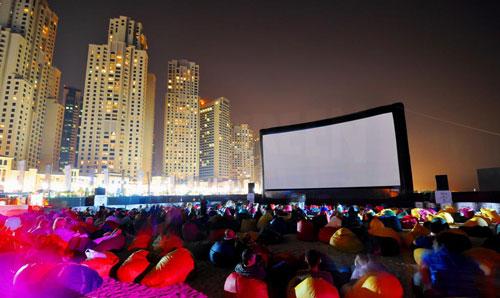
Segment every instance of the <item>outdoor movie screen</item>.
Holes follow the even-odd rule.
[[[294,129],[262,134],[263,177],[265,190],[321,189],[328,188],[392,187],[397,187],[401,184],[395,126],[393,113],[390,112],[338,123],[307,128]]]

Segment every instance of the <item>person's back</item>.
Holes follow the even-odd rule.
[[[308,265],[308,270],[301,270],[297,272],[297,278],[304,279],[310,276],[314,278],[321,278],[333,285],[334,285],[333,279],[331,273],[326,271],[322,271],[318,269],[321,259],[321,255],[317,251],[313,250],[308,250],[305,255],[306,261]]]
[[[266,275],[265,269],[262,265],[260,258],[250,249],[245,249],[242,254],[242,262],[237,264],[234,271],[248,278],[260,279],[261,280],[265,279]]]

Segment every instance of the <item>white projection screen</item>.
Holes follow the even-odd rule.
[[[262,147],[264,190],[322,189],[327,188],[397,187],[401,186],[398,158],[398,150],[394,117],[392,111],[343,122],[307,128],[297,128],[281,131],[261,132]]]

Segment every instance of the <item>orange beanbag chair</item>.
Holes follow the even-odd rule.
[[[338,290],[331,284],[320,278],[316,278],[308,277],[300,283],[295,287],[295,294],[297,298],[338,298],[339,296]]]
[[[318,240],[320,241],[328,244],[330,242],[331,236],[340,228],[326,226],[321,229],[318,234]]]
[[[471,258],[478,263],[480,269],[484,272],[486,276],[490,276],[495,274],[497,269],[500,268],[500,253],[490,249],[480,247],[476,247],[465,251],[463,254]]]
[[[395,239],[398,243],[400,247],[402,242],[400,235],[399,237],[399,235],[394,229],[385,227],[382,221],[381,221],[377,218],[373,218],[370,223],[370,228],[368,231],[368,233],[374,236],[383,237],[389,237]]]
[[[407,247],[411,246],[413,242],[417,237],[430,235],[431,231],[417,222],[411,231],[406,234],[404,238],[404,242]]]
[[[150,253],[146,250],[138,250],[127,258],[117,271],[117,277],[121,282],[125,282],[132,283],[139,275],[143,273],[150,264],[150,263],[146,257]]]
[[[142,279],[141,284],[153,288],[159,288],[168,286],[176,283],[183,282],[194,268],[194,261],[189,250],[183,248],[179,248],[165,255],[149,273]]]
[[[108,277],[111,269],[119,262],[119,258],[114,254],[108,251],[105,251],[101,253],[105,255],[104,259],[103,257],[95,257],[81,262],[81,265],[84,265],[94,270],[102,277]]]
[[[301,241],[315,241],[317,240],[317,236],[313,221],[311,221],[302,220],[297,223],[297,239]]]
[[[129,251],[135,249],[147,249],[151,240],[152,236],[152,230],[146,229],[138,232],[138,234],[131,245],[128,248]]]
[[[391,274],[384,272],[368,272],[357,281],[354,286],[345,288],[344,298],[399,298],[403,297],[403,289],[401,284],[397,278]]]
[[[268,297],[267,285],[264,281],[245,277],[237,273],[231,273],[226,279],[224,286],[224,296],[227,298],[266,298]]]
[[[481,208],[481,210],[480,210],[483,215],[487,217],[491,220],[491,222],[495,223],[500,222],[500,216],[495,209],[489,208]]]
[[[330,240],[330,245],[334,247],[340,251],[353,253],[357,253],[363,250],[363,244],[359,239],[353,232],[346,228],[341,228],[335,232],[332,236]]]

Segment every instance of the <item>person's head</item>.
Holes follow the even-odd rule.
[[[313,249],[311,249],[307,251],[306,250],[305,259],[310,269],[311,268],[317,268],[320,262],[320,256],[319,252]]]
[[[225,231],[225,235],[224,240],[231,240],[235,238],[235,234],[233,230],[229,229],[226,229]]]
[[[59,218],[56,218],[53,224],[53,230],[58,230],[56,229],[64,228],[66,225],[66,219],[61,217],[57,217]]]
[[[245,249],[242,254],[242,263],[247,267],[249,267],[255,264],[256,262],[256,256],[251,249]]]
[[[438,217],[433,220],[432,221],[430,225],[430,229],[433,234],[436,235],[440,233],[442,231],[450,229],[448,223],[445,222],[444,219]]]

